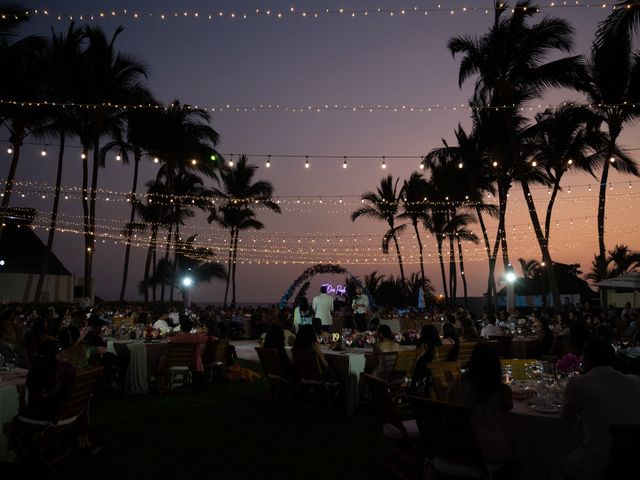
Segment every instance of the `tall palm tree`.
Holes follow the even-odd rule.
[[[404,229],[404,225],[396,226],[396,220],[399,214],[400,194],[398,187],[399,179],[394,180],[391,174],[381,180],[376,192],[366,192],[360,197],[365,205],[352,213],[351,218],[353,222],[362,217],[380,221],[386,222],[389,228],[383,237],[382,246],[383,253],[387,254],[389,250],[389,244],[392,239],[395,247],[400,270],[400,279],[404,285],[405,277],[402,257],[397,236]]]
[[[135,104],[135,100],[139,98],[138,92],[146,76],[146,69],[143,64],[130,55],[119,52],[115,45],[117,39],[124,29],[120,26],[109,39],[100,27],[85,26],[84,32],[87,39],[87,45],[81,56],[82,76],[80,84],[82,88],[77,92],[78,102],[99,106],[92,109],[81,109],[77,118],[75,127],[83,147],[82,158],[83,175],[82,200],[84,221],[85,247],[84,284],[85,296],[91,296],[94,290],[92,283],[92,269],[95,247],[96,198],[97,195],[99,168],[103,165],[100,153],[101,138],[108,135],[117,137],[117,132],[123,129],[125,109],[112,107],[107,104],[118,105]],[[88,160],[90,151],[94,152],[90,186]]]
[[[463,291],[465,306],[468,304],[468,289],[465,270],[462,243],[464,241],[475,244],[479,243],[478,236],[466,227],[472,223],[475,223],[475,218],[470,213],[464,213],[454,212],[450,217],[447,226],[447,231],[450,242],[450,251],[454,251],[454,242],[456,242],[457,246],[460,269],[460,274],[463,285]],[[455,302],[456,294],[455,287],[456,283],[452,283],[452,297]],[[455,263],[450,267],[455,279]],[[450,258],[455,262],[455,253]]]
[[[255,219],[255,211],[257,207],[265,208],[275,213],[282,213],[279,205],[272,200],[273,192],[273,186],[270,182],[262,180],[253,181],[259,167],[249,164],[247,156],[241,155],[237,163],[232,167],[224,167],[220,173],[220,188],[213,188],[213,194],[223,201],[222,217],[209,217],[210,221],[217,220],[225,228],[230,230],[230,255],[228,267],[232,288],[232,305],[236,305],[236,278],[239,235],[241,230],[252,229],[263,229],[264,225]],[[225,304],[226,306],[227,293],[225,293]]]
[[[126,112],[126,137],[121,130],[114,132],[117,137],[102,147],[101,154],[101,162],[105,165],[107,153],[113,152],[119,157],[123,165],[129,165],[131,154],[133,157],[133,176],[131,194],[128,200],[131,204],[129,226],[134,226],[136,197],[140,164],[146,148],[152,143],[154,131],[153,127],[154,119],[161,113],[157,109],[131,109]],[[126,240],[125,245],[125,254],[120,295],[120,301],[124,300],[127,285],[132,235],[136,228],[126,227],[124,231]],[[155,102],[150,91],[145,88],[139,88],[136,93],[140,96],[138,103],[143,104],[154,104]]]
[[[609,250],[609,259],[612,266],[612,269],[610,273],[611,276],[618,276],[627,274],[637,270],[640,266],[640,252],[630,250],[627,245],[621,244],[623,245],[616,245],[613,250]]]
[[[413,172],[408,180],[405,180],[401,192],[401,197],[404,212],[397,218],[405,218],[409,220],[414,229],[415,234],[419,249],[419,257],[421,277],[426,283],[426,277],[424,267],[423,245],[418,226],[428,222],[428,214],[429,208],[426,200],[428,193],[428,183],[420,173]]]
[[[513,180],[514,166],[521,161],[521,147],[517,136],[525,121],[519,109],[527,101],[541,97],[551,87],[576,87],[581,69],[581,56],[565,57],[550,61],[545,61],[548,54],[567,53],[571,51],[573,28],[564,20],[546,16],[537,23],[531,25],[528,21],[540,11],[528,1],[519,1],[512,10],[507,3],[499,0],[495,3],[494,24],[487,33],[479,37],[457,36],[450,39],[448,46],[453,55],[462,54],[459,76],[459,85],[475,75],[475,102],[499,108],[482,110],[475,113],[475,122],[486,127],[479,131],[488,138],[483,139],[483,144],[491,146],[487,160],[493,163],[499,174],[496,180],[499,200],[499,220],[495,246],[491,256],[496,257],[498,245],[502,248],[505,269],[511,269],[506,245],[505,220],[508,194]]]
[[[81,70],[80,63],[82,44],[84,37],[82,29],[76,28],[73,21],[67,29],[66,34],[53,31],[45,57],[45,67],[46,71],[44,88],[47,98],[56,103],[64,103],[73,102],[78,86]],[[73,135],[72,120],[74,109],[64,108],[54,108],[50,113],[51,123],[45,126],[39,135],[57,137],[59,145],[58,150],[58,159],[54,197],[46,249],[35,291],[34,302],[39,303],[54,241],[60,197],[62,174],[67,135]]]
[[[369,274],[365,275],[364,284],[366,289],[377,302],[378,294],[378,290],[380,285],[384,278],[384,276],[379,276],[377,271],[374,271]]]
[[[630,105],[640,102],[640,52],[632,53],[631,32],[621,29],[614,35],[605,35],[602,30],[607,24],[603,23],[596,35],[602,40],[593,44],[582,87],[595,110],[601,124],[606,127],[606,145],[600,163],[602,170],[600,182],[598,209],[598,235],[599,255],[604,258],[606,253],[605,234],[606,199],[608,178],[610,167],[622,173],[638,176],[640,172],[636,163],[617,143],[623,128],[638,119],[640,112]]]
[[[520,265],[523,277],[523,278],[528,279],[533,279],[542,276],[542,265],[538,261],[534,259],[526,260],[523,258],[519,258],[518,261]]]

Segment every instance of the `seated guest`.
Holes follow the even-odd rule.
[[[583,366],[584,374],[570,379],[564,392],[563,415],[568,420],[579,419],[584,435],[583,445],[570,454],[558,458],[556,464],[556,473],[559,478],[570,478],[576,480],[604,479],[609,457],[611,443],[610,426],[616,424],[628,425],[640,423],[640,378],[633,375],[625,375],[615,370],[612,366],[615,360],[615,351],[610,344],[601,339],[594,339],[586,344],[583,357]]]
[[[279,359],[282,365],[284,374],[288,380],[293,381],[296,377],[295,368],[285,348],[285,329],[280,325],[273,325],[266,333],[264,340],[264,348],[271,348],[277,350]]]
[[[454,380],[450,386],[447,395],[447,401],[467,406],[472,411],[471,424],[476,436],[485,461],[489,464],[504,464],[512,458],[512,448],[507,435],[501,425],[501,420],[504,415],[513,408],[511,389],[502,382],[502,372],[499,357],[492,347],[488,344],[478,343],[473,349],[466,372]]]
[[[154,322],[152,326],[153,329],[156,329],[160,331],[163,335],[173,330],[172,329],[172,328],[167,321],[168,320],[164,318],[160,318]]]
[[[97,347],[106,347],[107,345],[103,338],[101,336],[101,331],[104,324],[100,318],[96,317],[91,317],[89,321],[89,328],[81,341],[86,345]]]
[[[182,315],[180,319],[180,332],[172,334],[169,338],[169,342],[180,343],[198,343],[194,355],[194,371],[199,372],[204,372],[204,367],[202,361],[202,356],[209,341],[217,339],[216,337],[211,337],[204,333],[190,333],[193,328],[193,324],[187,315]]]
[[[461,317],[462,336],[466,342],[477,342],[481,340],[480,335],[473,324],[472,320],[468,317]]]
[[[59,335],[59,340],[62,351],[58,352],[57,359],[60,361],[65,361],[71,364],[78,369],[88,368],[90,365],[90,360],[92,356],[96,356],[107,352],[106,347],[98,347],[82,344],[80,338],[80,331],[76,326],[71,325],[62,329]]]
[[[460,342],[458,335],[457,330],[453,324],[449,323],[445,323],[442,328],[443,332],[442,345],[455,345],[449,352],[448,357],[445,361],[452,361],[456,360],[458,355]]]
[[[334,377],[329,365],[318,343],[316,334],[312,325],[307,324],[305,325],[301,325],[298,331],[295,342],[293,347],[294,351],[298,349],[303,350],[313,350],[315,353],[319,364],[324,374],[327,379]]]
[[[20,368],[29,368],[30,362],[26,350],[16,343],[16,333],[14,325],[11,320],[5,320],[0,323],[0,356],[3,357],[6,364],[11,364]]]
[[[486,321],[485,325],[480,332],[480,336],[484,338],[488,338],[494,336],[505,336],[505,333],[502,328],[496,325],[496,317],[493,315],[488,315]]]
[[[57,360],[56,356],[59,350],[59,344],[54,340],[45,340],[39,345],[31,368],[28,373],[26,385],[28,393],[25,417],[38,420],[50,420],[54,421],[59,419],[60,409],[75,383],[75,371],[72,365],[68,362]]]
[[[409,390],[410,393],[428,396],[431,385],[431,373],[428,366],[433,360],[435,353],[435,348],[442,345],[441,339],[435,326],[431,325],[424,325],[421,330],[420,339],[417,348],[423,352],[416,362],[412,375]],[[451,326],[455,332],[455,326],[452,324],[444,324]]]
[[[553,348],[555,339],[553,333],[550,328],[548,319],[546,317],[542,317],[535,320],[535,326],[537,330],[537,347],[534,353],[537,358],[544,355],[551,355]]]
[[[377,335],[378,341],[373,346],[373,362],[370,368],[374,370],[377,374],[382,375],[388,370],[387,366],[381,363],[381,354],[386,353],[398,352],[400,349],[400,345],[396,340],[389,326],[387,325],[380,325],[378,328]]]

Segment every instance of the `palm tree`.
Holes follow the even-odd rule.
[[[44,88],[47,98],[57,103],[63,103],[72,102],[78,87],[77,83],[80,76],[80,63],[82,43],[84,36],[83,31],[75,27],[73,21],[65,34],[52,31],[52,36],[45,57],[46,62],[45,67],[46,71]],[[51,113],[51,123],[44,128],[40,135],[57,137],[59,143],[57,171],[53,205],[45,254],[38,279],[33,302],[39,303],[46,273],[48,268],[55,235],[60,196],[63,164],[65,152],[66,137],[73,134],[72,123],[73,110],[66,108],[54,108]]]
[[[397,218],[408,218],[414,230],[419,249],[419,257],[421,277],[426,283],[426,277],[424,268],[423,245],[418,227],[418,225],[428,222],[428,205],[425,200],[428,192],[428,184],[421,174],[413,172],[408,180],[405,180],[401,192],[401,196],[404,212]]]
[[[145,150],[153,142],[153,125],[155,117],[159,116],[159,111],[155,109],[134,109],[126,111],[126,139],[122,134],[123,132],[119,130],[115,132],[116,138],[102,147],[101,154],[101,163],[106,164],[106,155],[110,152],[115,150],[123,165],[128,165],[132,153],[134,167],[131,194],[128,200],[131,204],[129,225],[133,225],[135,217],[135,206],[140,163]],[[124,300],[127,284],[132,235],[136,229],[126,227],[124,231],[126,239],[125,254],[120,297],[120,301]],[[151,92],[144,88],[140,88],[136,93],[141,96],[138,101],[141,104],[155,104]]]
[[[228,266],[228,277],[224,303],[226,305],[229,282],[229,277],[232,285],[232,305],[236,305],[236,277],[239,234],[241,230],[252,229],[261,229],[265,226],[259,221],[255,219],[255,209],[259,206],[276,213],[282,213],[279,205],[272,200],[273,190],[273,185],[269,181],[260,180],[252,182],[258,167],[254,165],[248,164],[248,157],[242,154],[234,167],[226,167],[221,170],[220,177],[221,188],[213,188],[213,194],[222,200],[223,204],[221,216],[209,215],[209,222],[216,221],[222,226],[230,230],[230,254]]]
[[[377,271],[374,271],[369,274],[365,275],[364,284],[366,289],[375,300],[376,298],[376,303],[378,300],[378,290],[381,283],[384,279],[384,276],[379,276]]]
[[[452,271],[454,276],[454,281],[452,284],[452,298],[454,302],[456,297],[455,267],[455,263],[454,240],[457,244],[458,253],[460,268],[460,273],[463,285],[463,291],[465,306],[466,307],[468,303],[468,289],[464,264],[462,241],[478,244],[479,240],[476,234],[469,230],[467,226],[475,221],[474,217],[467,213],[460,213],[456,212],[451,215],[446,229],[450,240],[450,251],[454,252],[450,257],[452,261],[450,264],[450,271]]]
[[[81,87],[77,94],[79,103],[99,105],[92,109],[81,109],[77,117],[75,128],[83,147],[82,158],[83,175],[82,198],[84,222],[85,246],[84,284],[85,296],[91,296],[93,292],[92,279],[92,269],[95,244],[96,198],[97,193],[99,169],[102,165],[100,143],[103,136],[117,137],[118,131],[122,130],[124,121],[122,108],[113,108],[107,104],[120,105],[134,104],[139,97],[138,91],[142,86],[141,82],[146,78],[146,68],[132,56],[117,51],[115,43],[123,28],[119,27],[109,40],[102,28],[86,26],[84,32],[87,39],[87,46],[81,57],[83,75],[79,83]],[[93,161],[90,188],[89,183],[88,157],[90,149],[93,153]]]
[[[632,251],[629,249],[627,245],[621,244],[623,245],[616,245],[613,250],[609,250],[609,260],[612,267],[610,274],[612,277],[624,275],[636,271],[640,266],[640,252]]]
[[[596,42],[600,44],[608,42],[611,38],[621,34],[637,34],[640,26],[640,9],[636,0],[623,0],[614,5],[612,10],[608,17],[600,23],[596,36]]]
[[[537,23],[530,25],[527,21],[540,11],[528,1],[518,1],[512,10],[506,2],[496,1],[494,23],[489,32],[479,37],[457,36],[450,39],[448,46],[453,55],[463,54],[458,78],[460,86],[469,78],[476,76],[474,103],[495,107],[474,112],[474,124],[483,127],[478,129],[483,138],[483,145],[491,145],[487,160],[493,163],[498,172],[496,180],[499,202],[499,219],[493,258],[497,255],[497,247],[501,246],[506,270],[511,269],[508,257],[505,230],[505,218],[508,194],[515,174],[514,168],[521,160],[521,148],[518,136],[525,122],[519,108],[526,102],[542,96],[549,87],[575,87],[581,71],[579,56],[567,57],[545,62],[547,54],[567,53],[571,51],[573,28],[563,19],[545,17]]]
[[[540,277],[542,274],[542,267],[541,263],[534,259],[528,260],[523,259],[525,258],[519,258],[518,260],[521,267],[523,278],[528,279],[532,279]]]
[[[604,22],[596,35],[601,41],[594,42],[584,76],[585,80],[581,87],[588,96],[589,102],[593,105],[600,124],[606,125],[606,146],[600,159],[602,170],[600,182],[598,210],[598,229],[599,255],[604,258],[606,253],[605,238],[605,225],[607,185],[610,167],[620,172],[638,176],[640,173],[636,163],[617,143],[623,128],[634,121],[640,116],[640,112],[630,105],[640,102],[640,53],[632,53],[631,32],[621,29],[611,36],[605,33],[608,24]]]
[[[389,250],[389,242],[393,240],[396,250],[400,271],[400,279],[404,285],[405,279],[402,257],[397,236],[404,229],[405,225],[397,226],[395,224],[399,212],[400,194],[398,187],[399,178],[394,181],[393,176],[389,175],[381,180],[380,184],[377,188],[377,192],[366,192],[360,197],[365,205],[352,213],[351,218],[353,222],[362,217],[369,218],[374,220],[386,222],[389,228],[383,237],[382,246],[383,253],[387,254]]]

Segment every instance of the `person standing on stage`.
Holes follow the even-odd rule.
[[[319,318],[322,322],[323,330],[328,330],[329,326],[333,325],[332,315],[333,307],[333,297],[327,294],[327,288],[324,284],[320,289],[321,293],[313,298],[312,305],[315,318]]]
[[[359,285],[356,290],[356,295],[352,303],[352,308],[353,308],[356,327],[358,331],[365,331],[367,326],[366,317],[368,311],[369,305],[369,301],[368,296],[363,293],[363,288]]]

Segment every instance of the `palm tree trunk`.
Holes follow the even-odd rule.
[[[84,247],[84,273],[89,269],[89,255],[91,246],[90,239],[89,221],[88,182],[88,153],[89,151],[87,147],[83,146],[82,163],[82,172],[83,176],[82,193],[83,219]],[[86,297],[90,295],[88,287],[85,281],[83,284],[83,296]]]
[[[131,200],[130,223],[129,221],[130,227],[133,223],[135,218],[135,208],[137,185],[139,169],[139,165],[141,158],[141,151],[139,147],[134,147],[134,170]],[[120,301],[123,302],[126,290],[130,255],[132,231],[131,227],[128,231],[126,243],[122,282],[120,296]]]
[[[157,245],[154,245],[154,248],[152,254],[153,255],[152,262],[152,275],[155,279],[156,277],[157,261]],[[152,298],[153,302],[157,302],[157,285],[155,281],[152,286]]]
[[[165,256],[165,264],[168,265],[170,250],[171,243],[173,230],[173,223],[171,223],[169,227],[166,243]],[[163,278],[161,284],[161,288],[160,301],[165,301],[165,288],[166,278]]]
[[[85,291],[91,299],[95,292],[92,282],[92,265],[95,252],[95,231],[96,203],[98,180],[98,175],[100,164],[99,139],[99,135],[95,136],[93,146],[93,162],[92,169],[91,186],[89,194],[89,223],[88,228],[89,234],[86,243],[88,244],[86,252],[84,277]]]
[[[5,185],[4,193],[1,206],[2,215],[2,220],[4,220],[4,216],[9,205],[13,187],[17,167],[20,157],[22,142],[22,136],[19,140],[13,140],[12,143],[13,154]]]
[[[419,232],[418,225],[418,221],[412,221],[416,235],[417,242],[419,247],[419,256],[421,275],[423,290],[426,295],[425,280],[426,278],[424,269],[423,254],[423,246]]]
[[[487,230],[481,211],[480,207],[476,204],[476,212],[481,229],[485,246],[485,250],[488,257],[489,265],[489,273],[486,304],[491,306],[493,297],[496,290],[494,271],[495,267],[495,262],[492,263],[492,252]]]
[[[609,163],[608,159],[605,159],[600,184],[598,206],[598,214],[597,218],[598,224],[598,236],[599,254],[600,258],[604,260],[606,257],[606,250],[604,233],[605,222],[606,192],[609,170]]]
[[[396,249],[396,251],[400,269],[401,278],[403,285],[406,285],[405,281],[405,277],[403,265],[403,262],[397,237],[394,232],[393,237],[394,242]]]
[[[233,270],[232,275],[232,306],[235,307],[236,303],[236,277],[237,257],[237,253],[239,233],[239,229],[237,227],[235,237],[233,248],[233,257],[232,266]]]
[[[545,220],[545,232],[544,237],[548,245],[549,242],[550,234],[550,229],[552,216],[552,212],[556,198],[560,188],[560,183],[557,178],[548,204],[547,209]]]
[[[450,270],[449,274],[450,290],[451,305],[455,306],[457,298],[457,268],[455,262],[455,253],[454,240],[453,235],[449,235],[449,246],[450,250],[449,259],[449,264]]]
[[[437,247],[440,267],[442,279],[444,293],[445,299],[445,303],[449,303],[449,297],[448,293],[446,276],[445,272],[444,261],[442,253],[442,243],[443,241],[439,235],[440,234],[436,234]]]
[[[178,281],[179,273],[177,269],[178,268],[177,261],[177,256],[179,236],[179,224],[180,223],[176,222],[176,228],[174,236],[174,261],[173,266],[174,276],[173,280],[170,285],[170,295],[169,297],[170,301],[173,301],[174,294],[174,290],[175,282]]]
[[[34,303],[39,303],[42,291],[45,276],[48,269],[55,233],[56,224],[59,205],[61,181],[64,155],[66,135],[63,124],[61,129],[58,161],[53,206],[51,217],[45,254],[38,279],[34,299]]]
[[[235,229],[233,226],[230,231],[230,239],[229,250],[228,265],[226,281],[225,294],[223,303],[226,308],[227,302],[231,278],[231,265],[233,257],[233,253],[234,235]]]
[[[543,260],[547,266],[546,270],[555,311],[559,311],[561,307],[560,296],[552,260],[549,251],[547,242],[543,235],[543,232],[539,220],[534,200],[531,194],[528,182],[522,180],[521,183],[534,229],[541,251]]]
[[[466,277],[464,266],[462,243],[459,237],[457,239],[458,249],[458,253],[460,265],[460,270],[463,287],[464,300],[465,310],[468,306],[468,293]]]
[[[148,284],[151,267],[152,258],[156,248],[157,235],[158,231],[158,227],[154,224],[152,227],[152,232],[145,263],[144,278],[146,285],[144,291],[144,299],[147,304],[149,296],[148,292],[149,288]],[[155,294],[154,296],[154,302],[155,300]]]

